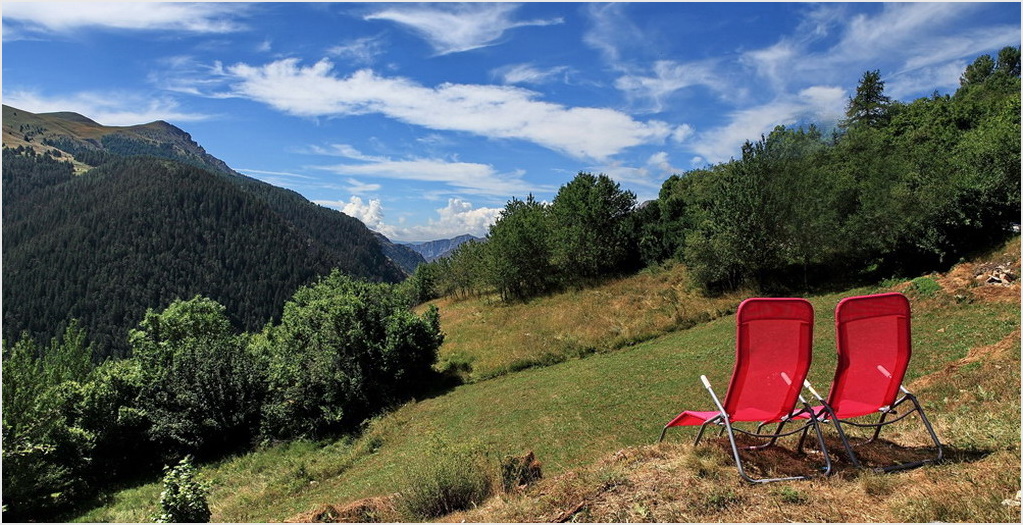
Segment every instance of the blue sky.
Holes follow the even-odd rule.
[[[508,200],[532,195],[547,201],[579,171],[608,174],[641,200],[654,198],[666,177],[736,157],[744,140],[756,140],[776,125],[835,124],[864,71],[879,69],[890,97],[903,101],[955,90],[964,67],[979,55],[1020,44],[1020,3],[575,3],[112,3],[3,1],[2,103],[33,112],[75,111],[111,127],[165,120],[189,132],[207,151],[244,174],[297,191],[313,201],[351,214],[396,241],[423,241],[470,233],[481,236]]]

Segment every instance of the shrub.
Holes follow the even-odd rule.
[[[214,455],[246,443],[257,432],[264,388],[262,374],[254,357],[249,354],[243,337],[234,333],[224,307],[214,300],[198,296],[188,301],[177,300],[159,314],[149,309],[138,330],[131,331],[130,338],[135,360],[139,363],[142,382],[142,404],[152,422],[151,434],[154,441],[162,445],[171,457],[195,453]]]
[[[467,444],[451,446],[439,441],[417,463],[406,468],[400,482],[403,488],[399,493],[397,504],[399,511],[409,518],[428,519],[467,509],[479,504],[492,494],[492,476],[485,453],[477,445]]]
[[[941,290],[941,285],[931,277],[922,276],[912,280],[910,291],[921,297],[927,298],[932,297]]]
[[[163,482],[164,489],[161,494],[160,507],[162,511],[153,518],[156,523],[208,523],[211,517],[211,513],[207,500],[210,488],[207,482],[200,480],[194,467],[190,456],[186,456],[176,467],[167,467]]]
[[[260,341],[268,361],[269,397],[264,409],[264,433],[271,437],[286,438],[302,436],[312,437],[355,427],[376,411],[409,397],[425,384],[431,376],[437,350],[443,340],[436,308],[431,308],[420,317],[409,310],[407,297],[395,286],[358,282],[336,271],[316,284],[299,289],[285,306],[280,325],[268,327]]]

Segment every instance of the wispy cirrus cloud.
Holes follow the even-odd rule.
[[[700,86],[706,87],[717,93],[724,93],[735,90],[718,72],[719,68],[716,60],[706,60],[698,62],[682,63],[669,60],[658,60],[652,64],[649,72],[623,75],[616,80],[615,87],[625,93],[630,99],[647,105],[645,111],[660,112],[667,107],[667,98],[685,88]]]
[[[138,92],[120,91],[90,91],[58,96],[50,96],[27,90],[14,90],[9,92],[5,90],[3,94],[4,104],[31,112],[38,113],[69,111],[81,114],[101,124],[109,126],[125,126],[149,123],[158,120],[178,122],[191,122],[207,120],[214,117],[212,115],[183,111],[176,99],[163,95],[152,95]]]
[[[312,168],[348,177],[349,184],[357,177],[415,181],[446,184],[453,191],[466,194],[502,197],[536,191],[552,191],[550,187],[529,183],[523,179],[524,172],[499,173],[492,165],[432,158],[407,158],[399,159],[365,154],[348,144],[338,144],[325,148],[312,148],[314,153],[342,157],[354,162],[316,166]],[[364,183],[357,184],[366,187]]]
[[[231,86],[229,92],[216,96],[235,96],[257,101],[289,114],[306,117],[320,117],[377,114],[433,130],[466,132],[490,138],[525,140],[576,158],[601,160],[637,145],[663,142],[675,129],[661,121],[639,121],[626,113],[612,109],[588,107],[569,107],[540,100],[541,93],[512,86],[444,83],[436,87],[428,87],[403,77],[383,77],[368,69],[359,70],[347,76],[338,76],[331,61],[324,59],[310,66],[302,66],[298,59],[289,58],[260,66],[238,64],[220,69],[220,73]]]
[[[504,84],[544,84],[565,77],[572,70],[567,66],[558,66],[546,68],[539,68],[529,64],[515,64],[497,68],[491,72],[496,77],[500,78]]]
[[[5,2],[3,9],[3,24],[4,40],[51,34],[69,34],[87,28],[126,30],[162,30],[198,33],[229,33],[243,30],[247,27],[240,20],[248,10],[245,4],[227,3],[201,3],[97,2]]]
[[[715,163],[727,161],[737,154],[739,148],[746,140],[755,141],[778,125],[789,126],[805,121],[816,122],[835,122],[841,115],[846,99],[846,92],[842,88],[831,86],[814,86],[805,89],[794,95],[784,95],[766,104],[738,109],[728,115],[728,123],[698,134],[694,139],[693,149],[700,155],[699,162],[708,161]]]
[[[559,18],[540,20],[514,20],[514,14],[520,6],[510,3],[468,3],[462,4],[404,5],[392,6],[365,16],[364,20],[384,20],[391,21],[411,29],[427,41],[434,49],[438,55],[461,52],[493,45],[501,39],[505,32],[511,29],[528,26],[543,26],[560,24],[564,21]]]
[[[384,41],[379,37],[365,37],[356,39],[334,46],[326,51],[331,56],[337,57],[358,65],[368,65],[373,63],[377,57],[384,53]]]

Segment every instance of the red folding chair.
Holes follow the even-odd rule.
[[[942,446],[916,397],[905,388],[902,383],[911,355],[910,303],[901,293],[885,293],[876,295],[849,297],[839,302],[835,311],[838,366],[826,401],[806,380],[805,385],[822,404],[812,409],[822,422],[831,422],[839,435],[850,461],[857,467],[861,465],[845,432],[843,425],[874,429],[873,436],[861,444],[869,443],[877,439],[883,427],[897,422],[914,413],[918,415],[937,448],[937,458],[883,467],[876,470],[889,471],[915,467],[942,459]],[[877,423],[865,423],[853,420],[879,413]],[[897,409],[908,403],[912,408],[899,414]]]
[[[830,474],[831,464],[816,417],[811,417],[811,406],[799,395],[811,362],[812,353],[813,307],[807,300],[790,298],[775,299],[751,298],[742,302],[737,310],[736,357],[730,382],[723,403],[717,397],[706,376],[700,377],[718,409],[710,411],[684,411],[664,426],[658,441],[663,441],[667,428],[676,426],[701,425],[694,444],[699,443],[708,425],[720,425],[727,434],[740,476],[747,481],[757,483],[787,480],[806,479],[811,476],[754,479],[746,474],[736,441],[736,433],[768,440],[766,444],[743,447],[744,450],[755,450],[773,446],[778,438],[802,432],[803,436],[812,427],[816,433],[825,459],[824,474]],[[794,431],[782,433],[785,424],[796,416],[802,416],[806,423]],[[734,424],[740,422],[760,423],[754,432],[738,429]],[[762,433],[764,426],[778,423],[775,433]],[[794,413],[797,401],[801,401],[804,407]]]

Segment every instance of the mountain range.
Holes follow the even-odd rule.
[[[411,243],[407,245],[410,248],[421,255],[427,262],[431,262],[449,255],[462,244],[466,242],[480,240],[480,238],[466,234],[450,239],[437,240],[419,243]]]
[[[379,282],[400,282],[426,260],[410,247],[392,242],[344,213],[314,204],[297,193],[240,174],[204,150],[188,133],[163,121],[128,127],[105,127],[84,116],[66,112],[37,114],[3,105],[3,338],[11,343],[25,332],[40,340],[58,335],[71,318],[77,319],[104,355],[127,353],[127,335],[149,308],[162,309],[175,299],[205,294],[223,304],[239,329],[257,330],[278,316],[285,302],[297,288],[336,268],[354,277]]]

